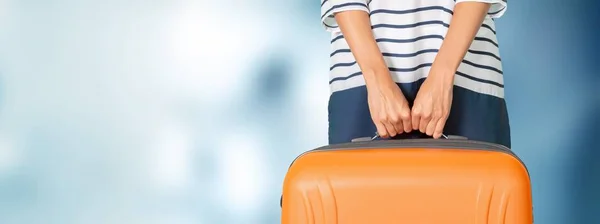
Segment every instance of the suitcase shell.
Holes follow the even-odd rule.
[[[468,140],[434,139],[409,139],[348,143],[328,146],[309,151],[301,155],[292,163],[285,178],[281,202],[282,210],[282,224],[371,224],[404,223],[417,224],[421,223],[500,224],[533,224],[533,209],[529,174],[524,164],[510,149],[497,144]]]

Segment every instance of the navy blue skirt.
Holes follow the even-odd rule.
[[[454,86],[453,101],[450,114],[445,126],[443,133],[447,135],[456,135],[466,137],[471,140],[476,140],[500,144],[511,148],[509,121],[505,99],[479,93],[459,87]],[[366,86],[361,86],[341,91],[335,92],[330,96],[328,108],[329,114],[329,144],[350,142],[354,138],[371,137],[375,135],[376,129],[369,112]],[[411,106],[424,79],[413,83],[398,84]],[[427,136],[416,130],[411,133],[403,133],[395,138],[422,138]]]

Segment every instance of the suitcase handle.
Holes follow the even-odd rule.
[[[371,137],[364,137],[352,139],[351,142],[359,142],[372,141],[377,139],[381,137],[379,135],[376,131],[375,136]],[[453,135],[448,135],[442,134],[442,137],[445,139],[453,139],[468,140],[468,138],[463,136]]]

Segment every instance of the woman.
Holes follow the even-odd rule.
[[[348,142],[355,138],[371,136],[376,132],[383,138],[407,138],[427,136],[439,138],[443,135],[460,135],[470,139],[497,143],[510,147],[510,136],[509,123],[504,96],[503,75],[495,29],[494,18],[502,17],[508,4],[505,0],[321,0],[322,24],[332,33],[331,42],[332,51],[331,55],[330,80],[331,95],[329,101],[329,144]]]

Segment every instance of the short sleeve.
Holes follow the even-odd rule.
[[[339,12],[353,10],[359,10],[364,11],[368,13],[369,11],[367,0],[321,0],[321,21],[327,31],[334,32],[338,32],[340,31],[337,23],[334,17],[334,14]]]
[[[492,18],[498,18],[502,16],[505,12],[507,9],[507,0],[456,0],[456,4],[457,4],[461,2],[476,2],[491,3],[490,8],[488,12],[488,16]]]

